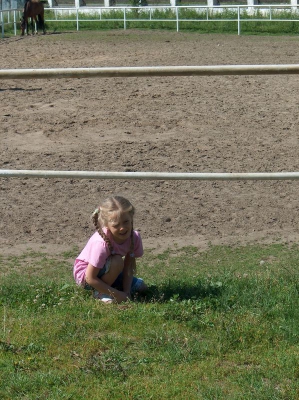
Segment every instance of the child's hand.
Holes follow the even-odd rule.
[[[124,292],[120,291],[116,292],[118,293],[114,293],[114,296],[118,304],[119,303],[125,302],[131,300],[131,296],[128,294]]]

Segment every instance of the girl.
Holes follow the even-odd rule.
[[[147,287],[142,279],[134,277],[133,274],[136,270],[136,258],[143,256],[143,250],[142,241],[139,233],[133,230],[133,224],[134,208],[128,200],[119,196],[114,196],[106,199],[94,212],[92,218],[96,231],[91,237],[78,257],[75,261],[73,273],[76,283],[87,289],[93,289],[95,297],[106,303],[111,303],[114,301],[118,303],[125,301],[130,300],[133,293],[146,291]]]

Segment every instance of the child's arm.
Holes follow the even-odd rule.
[[[128,300],[128,294],[124,292],[118,290],[112,287],[97,277],[98,273],[99,273],[99,269],[90,264],[88,264],[85,277],[86,282],[96,290],[100,292],[100,293],[107,294],[111,296],[116,299],[117,302],[120,303]]]
[[[136,261],[135,257],[131,257],[128,253],[125,257],[124,263],[123,278],[123,289],[125,293],[129,296],[130,296],[132,283],[134,274],[136,269]]]

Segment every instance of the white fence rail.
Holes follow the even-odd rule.
[[[77,31],[80,31],[80,23],[84,22],[97,23],[105,25],[108,22],[121,22],[125,31],[128,27],[128,24],[132,22],[136,23],[171,22],[176,25],[176,30],[179,31],[181,23],[190,22],[196,23],[219,22],[236,22],[238,35],[241,35],[241,24],[245,22],[265,22],[269,21],[284,22],[299,22],[299,14],[296,6],[284,4],[286,5],[249,5],[205,6],[164,6],[130,7],[83,7],[45,8],[45,10],[51,11],[54,17],[47,17],[47,12],[45,15],[45,21],[58,23],[63,22],[74,22]],[[0,10],[0,18],[2,37],[4,37],[5,30],[5,26],[13,26],[14,34],[17,35],[17,26],[19,22],[21,10]],[[187,18],[184,14],[184,10],[194,10],[198,14],[198,18]],[[164,18],[158,17],[154,13],[158,10],[164,11],[169,10],[169,16]],[[279,11],[290,14],[290,18],[279,18]],[[219,16],[226,10],[230,11],[225,18]]]
[[[119,77],[134,77],[157,76],[203,76],[226,75],[270,75],[293,74],[299,74],[299,64],[283,64],[279,65],[234,65],[202,66],[167,66],[145,67],[112,67],[90,68],[59,68],[37,69],[0,69],[0,80],[9,79],[51,79],[74,78],[96,78]]]
[[[112,179],[141,180],[206,180],[215,181],[256,180],[299,180],[299,172],[250,173],[178,173],[156,172],[120,172],[90,171],[62,171],[40,170],[0,170],[0,177],[9,178],[7,177],[28,178],[55,178],[78,179]]]

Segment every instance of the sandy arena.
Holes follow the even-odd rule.
[[[2,80],[0,85],[1,169],[24,169],[106,171],[215,172],[260,172],[299,171],[298,142],[298,107],[299,75],[278,75],[274,76],[236,76],[23,80]],[[0,254],[17,254],[28,248],[57,252],[83,245],[93,231],[90,216],[100,200],[112,194],[121,194],[130,199],[136,207],[135,228],[140,230],[146,247],[158,250],[194,245],[204,249],[209,244],[237,244],[285,241],[290,243],[298,240],[299,181],[240,181],[236,182],[36,179],[1,178]],[[26,68],[143,66],[250,64],[298,64],[299,37],[265,37],[146,31],[130,31],[67,33],[0,39],[1,69]]]

